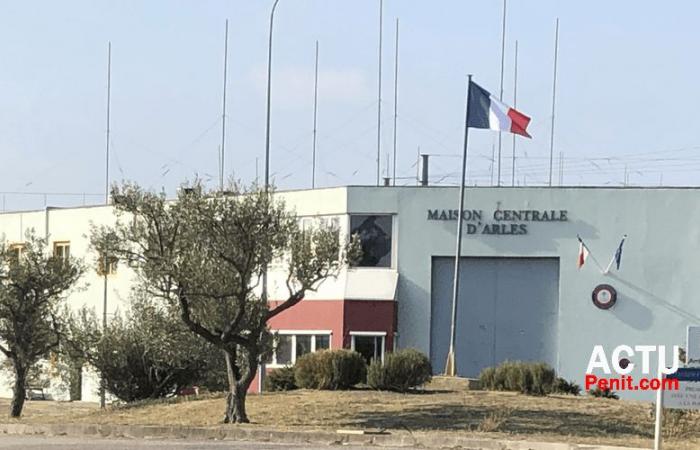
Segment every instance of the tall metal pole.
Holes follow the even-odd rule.
[[[275,8],[280,0],[275,0],[272,7],[270,17],[268,55],[267,89],[266,118],[266,134],[265,157],[264,190],[266,194],[269,192],[269,176],[270,162],[269,158],[270,154],[270,120],[271,98],[271,84],[273,29]],[[268,291],[268,280],[267,267],[264,267],[262,275],[261,298],[263,302],[267,303]]]
[[[461,179],[459,198],[459,203],[456,244],[454,278],[453,285],[452,308],[450,331],[450,343],[447,361],[446,363],[445,374],[449,376],[455,376],[456,372],[455,350],[456,332],[457,307],[459,290],[460,258],[461,254],[463,221],[462,214],[464,209],[465,187],[467,164],[468,132],[469,114],[469,94],[472,76],[471,73],[468,77],[465,113],[465,124]]]
[[[383,6],[383,0],[379,0],[379,38],[378,61],[378,110],[377,117],[377,151],[376,164],[377,186],[380,186],[381,177],[380,170],[381,144],[381,106],[382,96],[381,98],[382,90],[382,38]]]
[[[506,4],[507,0],[503,0],[502,36],[501,55],[500,78],[500,89],[499,100],[503,102],[504,80],[505,51],[506,22]],[[497,180],[497,186],[501,186],[501,165],[502,143],[502,134],[499,130],[498,135],[498,157]]]
[[[319,43],[317,39],[315,46],[315,64],[314,87],[314,100],[313,123],[313,133],[312,156],[312,189],[316,188],[315,187],[316,156],[317,127],[317,110],[318,88],[318,74],[319,52]]]
[[[225,37],[224,56],[223,79],[222,113],[222,128],[220,152],[220,161],[219,188],[223,193],[224,187],[225,161],[225,143],[226,121],[226,103],[227,81],[227,66],[228,44],[228,19],[226,19],[225,26]]]
[[[396,173],[397,151],[397,116],[398,108],[397,110],[398,94],[398,67],[399,45],[399,18],[396,18],[395,43],[394,80],[394,107],[393,130],[393,168],[392,185],[396,186]]]
[[[108,44],[107,86],[106,128],[106,169],[105,192],[105,204],[109,204],[109,160],[110,138],[110,120],[111,98],[111,40]],[[103,335],[107,330],[108,287],[107,269],[108,258],[106,252],[103,256],[103,315],[102,319]],[[100,407],[105,409],[106,403],[106,393],[104,377],[101,377],[100,388]]]
[[[550,151],[549,174],[549,186],[552,187],[552,178],[554,146],[555,113],[556,86],[557,78],[558,47],[559,25],[559,18],[556,19],[555,34],[554,57],[553,79],[552,98],[551,119],[550,142]]]
[[[513,108],[517,110],[517,89],[518,67],[518,42],[516,39],[515,44],[515,49],[514,72],[514,81]],[[516,169],[516,135],[513,133],[512,140],[512,186],[515,187]]]
[[[265,156],[265,164],[264,183],[265,192],[269,192],[270,146],[270,120],[271,98],[271,82],[272,60],[273,27],[275,10],[279,0],[275,0],[271,11],[270,18],[269,34],[268,53],[267,87],[266,118],[266,133]],[[265,289],[267,285],[263,284],[263,289]],[[264,281],[266,281],[266,277],[264,273]]]
[[[111,40],[108,44],[108,54],[107,77],[107,95],[106,118],[106,146],[105,169],[105,203],[109,205],[109,164],[110,142],[110,118],[111,96]]]

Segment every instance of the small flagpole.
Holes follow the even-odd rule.
[[[517,89],[518,67],[518,40],[515,40],[515,49],[514,72],[514,83],[513,104],[513,108],[517,110]],[[513,134],[512,139],[512,186],[515,187],[516,169],[516,136],[517,135]]]
[[[608,274],[615,260],[615,255],[613,255],[603,274]]]
[[[502,36],[500,78],[500,89],[499,100],[503,102],[504,80],[505,52],[506,21],[506,6],[507,0],[503,0]],[[497,186],[501,186],[501,171],[502,137],[502,132],[498,131],[498,156],[497,179]]]
[[[627,237],[626,233],[622,238],[620,243],[616,249],[614,254],[605,270],[604,274],[610,273],[609,272],[612,266],[616,259],[618,250],[620,247],[624,242]]]
[[[556,86],[557,78],[558,47],[559,27],[559,18],[556,19],[555,34],[553,80],[552,97],[551,120],[550,141],[550,150],[549,173],[549,186],[552,186],[553,155],[554,153],[554,137],[555,115]]]
[[[455,259],[455,266],[453,284],[452,309],[450,332],[450,343],[448,355],[445,368],[445,376],[456,376],[455,346],[456,336],[456,329],[457,307],[459,291],[459,283],[461,248],[462,242],[462,230],[463,226],[462,213],[464,209],[465,187],[467,164],[468,132],[469,114],[469,93],[471,85],[472,76],[470,73],[468,77],[465,112],[464,137],[462,161],[462,166],[459,202]]]

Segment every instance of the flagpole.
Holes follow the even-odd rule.
[[[397,129],[397,120],[398,82],[398,68],[399,46],[399,19],[397,16],[396,20],[395,43],[394,79],[394,106],[393,129],[393,163],[392,186],[396,186],[396,173]]]
[[[317,126],[318,82],[318,73],[319,51],[319,43],[316,39],[315,50],[315,59],[314,92],[313,128],[312,158],[312,189],[316,188],[315,187],[316,159]]]
[[[377,169],[377,177],[376,181],[378,186],[380,186],[381,175],[380,172],[381,142],[381,121],[382,81],[382,32],[383,10],[383,0],[379,0],[379,34],[378,57],[378,99],[377,122],[377,155],[376,159]]]
[[[588,252],[588,254],[592,260],[601,272],[603,274],[605,273],[601,265],[597,260],[591,251],[579,235],[577,235],[577,237],[579,241]]]
[[[518,67],[518,40],[515,40],[514,82],[513,103],[513,108],[517,110],[517,89]],[[516,186],[515,185],[516,171],[516,135],[513,133],[512,140],[512,187]]]
[[[556,19],[555,34],[554,59],[553,79],[552,98],[551,119],[550,142],[550,150],[549,173],[549,186],[552,186],[553,155],[554,153],[554,137],[555,115],[556,86],[557,78],[558,47],[559,29],[559,18]]]
[[[105,192],[105,203],[109,205],[109,164],[110,142],[110,122],[111,100],[111,40],[108,44],[107,84],[106,126],[106,169]],[[104,251],[103,258],[103,294],[102,329],[103,335],[106,333],[107,327],[108,291],[108,255]],[[100,398],[100,406],[103,410],[106,406],[106,380],[101,373],[100,380],[99,396]]]
[[[503,93],[505,57],[505,46],[506,24],[506,6],[507,0],[503,0],[502,36],[500,78],[500,89],[499,100],[503,102]],[[498,156],[497,179],[497,186],[501,186],[501,176],[502,132],[498,131]]]
[[[465,187],[467,164],[468,132],[469,114],[469,93],[472,81],[472,76],[470,73],[468,77],[465,112],[464,135],[461,180],[459,198],[459,202],[455,259],[455,267],[453,284],[452,309],[450,331],[450,345],[445,370],[445,375],[450,376],[456,376],[456,371],[455,351],[456,331],[457,304],[459,292],[460,259],[461,253],[463,223],[462,214],[464,209]]]
[[[617,257],[618,251],[621,251],[620,248],[623,244],[627,237],[626,233],[622,238],[620,243],[616,249],[616,250],[608,265],[605,270],[604,274],[608,274],[614,262],[616,261]]]
[[[219,188],[222,193],[224,189],[225,165],[225,150],[226,116],[226,99],[227,77],[227,67],[228,45],[228,19],[226,19],[225,26],[225,34],[223,66],[223,83],[222,106],[222,126],[221,135],[220,158]]]

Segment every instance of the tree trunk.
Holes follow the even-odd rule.
[[[246,396],[249,387],[255,375],[257,368],[255,363],[246,370],[245,374],[241,374],[240,368],[236,366],[236,353],[227,351],[224,351],[226,361],[229,384],[229,392],[227,396],[226,410],[224,419],[224,423],[249,423],[245,407]],[[252,357],[248,354],[248,358],[249,363],[257,361],[257,356]]]
[[[226,411],[226,415],[224,419],[224,423],[249,423],[245,407],[245,403],[247,391],[247,388],[240,383],[236,383],[236,384],[227,397]]]
[[[10,416],[14,418],[19,418],[22,412],[26,396],[26,382],[27,370],[16,362],[14,366],[15,376],[15,383],[13,389],[13,395],[10,407]]]

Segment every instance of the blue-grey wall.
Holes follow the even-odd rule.
[[[494,257],[559,257],[559,308],[557,318],[558,349],[555,366],[561,376],[582,383],[593,345],[601,344],[610,351],[619,344],[685,345],[686,327],[691,324],[700,325],[700,189],[675,188],[467,188],[465,209],[483,210],[484,222],[493,223],[493,210],[567,210],[567,221],[526,222],[527,235],[490,235],[478,233],[463,237],[463,256]],[[457,209],[458,189],[439,187],[350,187],[347,192],[349,213],[396,213],[395,236],[399,275],[398,297],[399,347],[415,347],[426,352],[430,352],[431,320],[431,262],[433,257],[454,256],[456,220],[428,220],[428,210]],[[621,269],[604,276],[590,257],[581,271],[576,266],[578,247],[577,235],[581,236],[602,266],[607,266],[623,234],[627,234]],[[618,303],[608,311],[597,309],[591,301],[591,291],[600,283],[610,283],[618,292]],[[626,393],[628,397],[651,399],[651,395]]]

